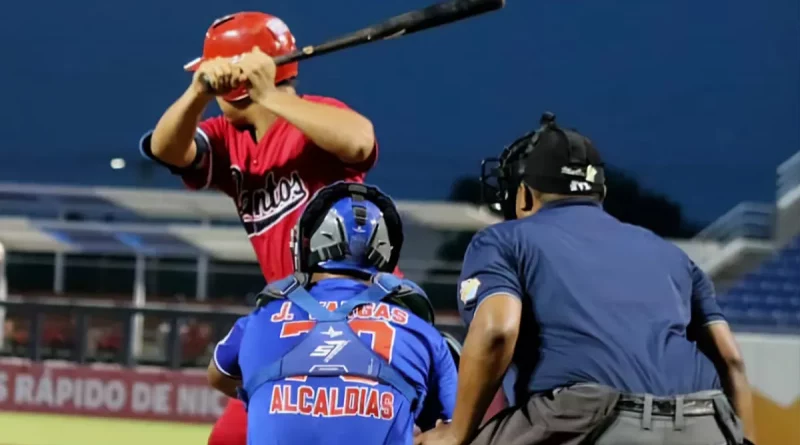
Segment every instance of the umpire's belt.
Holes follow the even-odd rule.
[[[687,398],[682,400],[682,414],[685,416],[700,416],[713,415],[715,412],[713,401],[709,399],[693,399]],[[645,396],[622,394],[616,406],[617,410],[639,413],[644,413],[646,404]],[[666,399],[661,398],[657,399],[655,397],[652,401],[652,415],[669,416],[676,416],[676,399],[672,398]]]

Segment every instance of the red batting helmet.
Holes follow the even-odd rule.
[[[239,12],[215,20],[207,31],[204,44],[202,57],[197,58],[184,66],[186,71],[195,71],[203,61],[219,57],[228,58],[238,56],[252,50],[255,46],[259,47],[262,51],[272,57],[288,54],[296,50],[295,38],[285,23],[277,17],[259,12]],[[294,62],[277,67],[275,79],[276,84],[297,76],[298,72],[298,63]],[[241,100],[247,96],[247,89],[243,86],[222,97],[226,100],[231,101]]]

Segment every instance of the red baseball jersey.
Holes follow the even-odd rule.
[[[347,164],[313,144],[300,130],[285,120],[280,118],[274,123],[260,141],[256,142],[250,130],[236,127],[223,117],[214,117],[199,123],[195,140],[200,148],[208,153],[195,168],[171,169],[175,174],[180,174],[185,184],[192,189],[216,188],[232,198],[238,211],[239,216],[254,249],[264,276],[268,282],[286,277],[295,271],[289,246],[292,230],[309,198],[320,188],[340,180],[362,182],[366,173],[377,160],[377,146],[367,160],[358,164]],[[345,104],[333,98],[304,95],[305,100],[347,109]],[[144,137],[142,147],[143,152],[151,157],[149,149],[149,137]]]

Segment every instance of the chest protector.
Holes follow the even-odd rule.
[[[309,314],[316,322],[310,332],[296,345],[275,362],[260,369],[244,382],[244,388],[240,392],[240,398],[247,404],[250,398],[264,385],[287,377],[300,376],[325,377],[348,376],[367,378],[392,387],[410,402],[412,411],[416,410],[420,397],[419,390],[361,339],[348,323],[348,315],[361,305],[377,303],[409,290],[402,280],[388,273],[378,273],[372,277],[372,285],[361,293],[345,302],[334,311],[329,311],[305,290],[307,275],[298,273],[266,287],[259,301],[259,307],[273,300],[288,300]]]

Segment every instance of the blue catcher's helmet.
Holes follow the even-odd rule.
[[[293,232],[292,247],[296,270],[303,272],[335,271],[359,275],[371,275],[377,272],[392,272],[397,264],[403,240],[401,220],[392,200],[376,187],[357,183],[338,182],[320,190],[310,201]]]
[[[358,278],[374,280],[378,272],[392,273],[396,268],[404,238],[401,218],[392,200],[376,187],[359,183],[337,182],[318,191],[310,201],[293,231],[292,248],[296,271],[307,278],[306,274],[316,272],[331,272]],[[386,300],[404,307],[431,324],[435,321],[433,308],[424,291],[412,281],[403,280],[401,288],[396,291]]]

